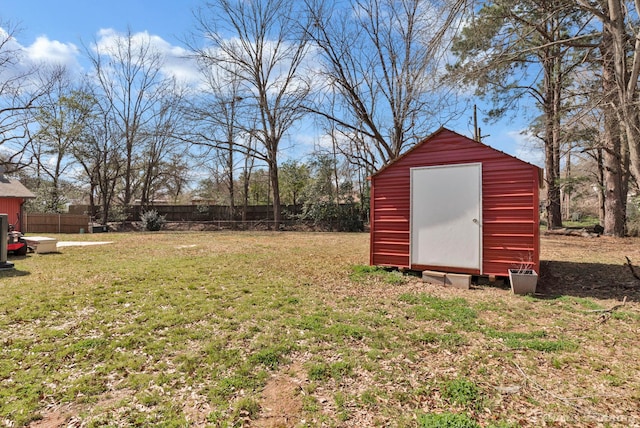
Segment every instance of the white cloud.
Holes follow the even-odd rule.
[[[173,46],[166,55],[166,61],[163,68],[164,72],[175,77],[178,81],[190,84],[195,84],[201,82],[202,78],[197,66],[196,60],[189,56],[189,52],[183,48]]]
[[[4,28],[0,28],[0,41],[4,42],[1,49],[3,57],[10,56],[10,62],[6,63],[2,69],[3,77],[20,76],[30,72],[35,66],[46,65],[64,66],[71,71],[81,71],[82,68],[79,62],[81,50],[73,43],[66,43],[50,39],[45,35],[38,36],[33,43],[27,45],[22,43],[17,39],[11,36]]]
[[[507,135],[515,141],[516,147],[514,156],[526,162],[539,166],[544,166],[544,152],[540,146],[540,142],[526,130],[516,130],[507,132]]]
[[[507,123],[495,124],[491,127],[486,129],[488,134],[483,133],[482,143],[526,162],[542,167],[544,166],[544,151],[542,148],[540,140],[531,135],[527,128],[523,128],[520,126]]]
[[[31,45],[24,48],[27,57],[30,61],[60,65],[65,65],[71,68],[79,68],[78,58],[80,54],[78,47],[71,43],[65,43],[58,41],[49,39],[45,36],[39,36]]]
[[[142,46],[148,45],[152,51],[162,56],[163,60],[161,70],[166,76],[175,77],[178,81],[188,84],[195,84],[201,81],[201,77],[195,60],[189,56],[189,51],[182,47],[173,45],[157,35],[150,34],[146,31],[131,34],[133,47],[138,48]],[[108,28],[106,29],[100,29],[97,33],[97,39],[93,49],[109,56],[111,52],[115,52],[118,45],[127,35],[119,32],[113,29]]]

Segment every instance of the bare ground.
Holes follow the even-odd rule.
[[[292,364],[283,368],[270,379],[262,392],[260,404],[261,410],[260,418],[252,422],[251,426],[257,428],[284,428],[294,426],[301,422],[303,419],[302,409],[303,405],[302,398],[303,391],[302,386],[306,380],[306,376],[304,370],[300,361],[296,361]]]

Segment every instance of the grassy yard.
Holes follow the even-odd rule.
[[[57,426],[366,427],[540,427],[640,426],[640,282],[631,277],[624,255],[640,265],[640,239],[544,237],[539,297],[521,297],[498,285],[478,285],[468,292],[425,284],[415,277],[368,268],[368,234],[177,232],[57,236],[61,240],[111,240],[111,245],[63,247],[57,254],[33,254],[14,260],[16,271],[0,272],[0,426],[53,427]],[[626,295],[626,304],[610,312],[600,311],[620,304]]]

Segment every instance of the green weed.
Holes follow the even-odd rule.
[[[458,378],[445,382],[441,390],[442,397],[451,403],[467,407],[473,407],[480,402],[481,397],[480,390],[475,383],[464,378]]]
[[[303,398],[302,405],[302,409],[307,412],[312,413],[318,412],[320,409],[320,407],[317,399],[311,395],[305,395]]]
[[[400,295],[399,300],[411,305],[410,314],[416,319],[422,321],[431,320],[448,322],[466,330],[471,331],[476,329],[477,312],[472,308],[464,298],[443,299],[422,293],[418,294],[405,294]]]
[[[361,327],[343,323],[338,322],[332,325],[325,330],[327,334],[336,338],[341,339],[349,339],[360,340],[364,338],[366,334],[366,330]]]
[[[609,385],[616,387],[624,385],[625,381],[621,378],[620,377],[613,374],[604,374],[603,379],[609,383]]]
[[[614,311],[611,315],[612,319],[618,320],[629,321],[640,321],[640,314],[628,312],[620,311]]]
[[[352,265],[352,271],[350,275],[350,279],[355,282],[362,282],[370,278],[378,279],[387,284],[392,285],[400,285],[406,283],[406,279],[402,273],[396,270],[376,266],[360,265]]]
[[[579,297],[567,296],[561,296],[556,299],[556,301],[571,305],[566,308],[572,311],[577,304],[579,309],[592,310],[596,310],[603,309],[601,305],[595,302],[591,299]]]
[[[350,413],[347,407],[347,396],[343,392],[339,391],[334,394],[334,400],[338,414],[339,420],[343,422],[347,421],[350,417]]]
[[[254,354],[248,359],[255,364],[261,364],[273,370],[277,369],[279,365],[286,361],[286,355],[291,351],[291,347],[282,345],[277,345],[260,350]]]
[[[351,376],[353,368],[350,363],[342,361],[338,361],[330,364],[324,363],[312,364],[308,370],[308,376],[310,380],[319,381],[325,381],[331,378],[338,380],[346,376]]]
[[[484,333],[489,337],[502,339],[505,346],[512,349],[529,349],[544,352],[573,351],[577,349],[577,345],[572,341],[560,338],[556,340],[547,338],[547,333],[544,331],[522,332],[502,332],[488,328]]]
[[[413,333],[409,335],[410,339],[415,343],[426,344],[437,344],[442,346],[447,349],[455,349],[468,343],[464,336],[456,333],[445,333],[423,332]]]
[[[417,419],[419,428],[480,428],[481,426],[475,421],[465,414],[458,414],[446,412],[437,414],[436,413],[422,414],[418,415]]]
[[[373,408],[377,406],[378,400],[378,396],[381,392],[377,390],[365,390],[360,396],[360,401],[365,407],[369,408]]]
[[[241,418],[245,418],[254,419],[259,415],[261,407],[259,403],[254,398],[250,397],[244,397],[235,402],[234,410],[232,416],[234,419]]]

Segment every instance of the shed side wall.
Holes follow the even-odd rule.
[[[443,130],[372,178],[371,213],[372,222],[371,233],[371,265],[403,267],[410,269],[410,169],[414,167],[480,162],[483,166],[483,230],[483,275],[507,275],[509,270],[530,258],[535,270],[539,268],[538,168],[533,166],[450,131]]]
[[[22,198],[0,198],[0,213],[7,214],[9,224],[16,224],[18,220],[18,213],[20,213],[23,200]]]

